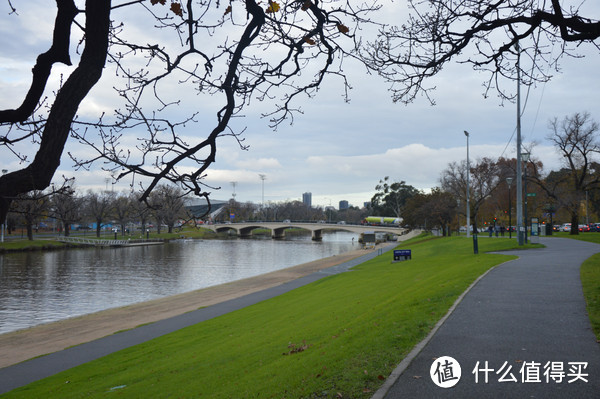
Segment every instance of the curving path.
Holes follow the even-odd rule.
[[[541,238],[541,243],[548,247],[542,249],[507,252],[517,255],[519,259],[507,262],[492,269],[472,287],[444,322],[420,345],[398,367],[381,390],[374,395],[372,399],[422,398],[600,398],[600,346],[592,332],[581,287],[580,266],[585,259],[600,251],[600,245],[563,238]],[[455,387],[442,388],[433,383],[430,373],[434,359],[443,356],[450,356],[460,363],[462,375]],[[436,379],[445,375],[438,372]]]

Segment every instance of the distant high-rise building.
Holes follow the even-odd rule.
[[[349,204],[347,200],[342,200],[340,201],[339,202],[339,210],[344,210],[349,208]]]
[[[310,208],[312,205],[312,193],[308,192],[302,194],[302,201],[304,205]]]

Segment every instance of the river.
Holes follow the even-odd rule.
[[[0,334],[50,322],[191,291],[266,273],[342,253],[357,248],[357,235],[345,232],[324,233],[323,241],[317,243],[306,236],[283,240],[259,239],[203,240],[178,240],[162,245],[119,248],[93,248],[15,253],[0,255]]]

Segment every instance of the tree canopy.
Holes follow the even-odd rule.
[[[402,217],[404,207],[408,199],[419,193],[417,189],[411,185],[407,185],[405,181],[397,181],[391,182],[389,176],[386,176],[385,178],[379,181],[375,188],[377,191],[373,196],[371,200],[371,205],[373,212],[380,216],[394,216],[399,218]]]

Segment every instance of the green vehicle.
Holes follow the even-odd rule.
[[[386,226],[388,225],[399,226],[402,220],[402,218],[392,217],[370,216],[368,216],[363,220],[362,224],[365,225],[379,225]]]

